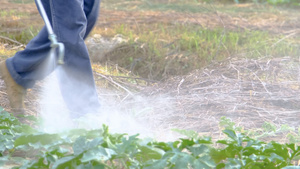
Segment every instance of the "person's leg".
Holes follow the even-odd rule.
[[[89,17],[98,15],[94,15],[98,9],[92,5],[94,10],[90,10],[91,8],[84,8],[85,4],[84,0],[43,0],[42,2],[59,42],[64,43],[66,51],[65,52],[65,64],[59,68],[58,78],[59,77],[61,92],[65,100],[67,105],[72,112],[74,117],[80,116],[83,113],[91,112],[99,108],[100,106],[95,86],[90,62],[86,46],[85,47],[84,39],[90,31],[95,22],[88,23],[88,21],[95,21],[97,17]],[[8,59],[6,62],[7,67],[12,77],[17,83],[25,88],[30,88],[34,85],[35,81],[42,79],[54,69],[55,65],[46,71],[40,71],[49,56],[50,48],[50,42],[48,39],[48,34],[45,26],[34,39],[30,41],[25,50],[19,52],[13,57]]]
[[[5,81],[6,91],[12,110],[15,115],[24,114],[24,97],[26,93],[26,88],[31,88],[34,84],[36,80],[42,79],[53,70],[54,67],[47,67],[42,66],[46,61],[49,55],[50,47],[50,43],[47,32],[44,27],[35,38],[31,40],[24,50],[16,53],[15,56],[8,59],[0,63],[0,71],[1,79]],[[49,2],[46,0],[44,4],[46,12],[50,14],[49,7]]]
[[[52,72],[54,69],[53,63],[47,63],[47,59],[49,59],[50,53],[50,46],[51,42],[48,39],[48,34],[46,28],[44,27],[35,38],[30,41],[24,50],[16,53],[14,57],[9,58],[6,60],[6,64],[9,71],[12,76],[17,83],[25,88],[32,88],[37,80],[41,80],[45,78],[48,74]],[[52,66],[50,70],[50,66]],[[48,68],[48,70],[45,69]]]
[[[46,27],[43,27],[37,36],[32,39],[27,45],[25,49],[21,51],[16,53],[14,57],[8,58],[6,61],[7,68],[9,71],[12,77],[17,83],[25,88],[32,88],[37,80],[43,79],[50,73],[55,69],[53,65],[50,69],[49,66],[51,65],[46,63],[49,58],[50,50],[50,46],[51,42],[48,38],[48,33]],[[50,21],[52,20],[50,8],[50,4],[48,0],[41,1],[42,2],[46,12]],[[47,66],[47,71],[45,66]]]
[[[64,43],[66,51],[65,56],[65,64],[59,67],[57,73],[62,95],[69,109],[70,109],[72,118],[77,118],[87,113],[95,113],[100,107],[98,96],[93,76],[91,64],[87,48],[85,44],[84,39],[91,30],[96,21],[99,9],[99,3],[92,3],[95,2],[99,2],[98,0],[94,1],[95,0],[63,0],[65,1],[57,0],[50,0],[54,12],[55,10],[54,21],[54,31],[58,32],[57,35],[60,42]],[[88,3],[90,7],[86,6]]]
[[[87,19],[87,28],[86,33],[84,37],[85,40],[95,25],[98,18],[100,6],[100,0],[84,0],[84,11],[86,15]]]
[[[6,91],[9,102],[10,103],[11,111],[15,116],[22,115],[24,114],[24,109],[25,107],[24,102],[24,98],[26,93],[26,89],[15,82],[15,81],[10,74],[7,68],[5,61],[4,61],[0,63],[0,76],[1,78],[4,82],[6,87]]]

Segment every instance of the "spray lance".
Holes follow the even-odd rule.
[[[41,2],[41,0],[36,0],[38,6],[40,10],[41,15],[45,23],[45,25],[47,29],[49,35],[48,37],[51,42],[51,51],[49,52],[53,53],[57,50],[54,49],[58,48],[58,64],[62,65],[63,63],[64,65],[64,55],[65,51],[64,44],[57,41],[57,38],[52,28],[49,20],[47,16],[44,8]]]

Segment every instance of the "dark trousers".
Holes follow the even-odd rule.
[[[48,38],[48,33],[46,27],[43,27],[39,34],[28,43],[25,50],[16,53],[14,57],[7,59],[6,63],[10,73],[16,82],[25,88],[32,88],[36,81],[43,79],[57,68],[58,72],[57,75],[61,92],[66,104],[75,118],[86,113],[91,113],[97,110],[100,106],[92,72],[91,64],[87,48],[85,44],[84,40],[91,31],[97,20],[100,6],[100,0],[42,0],[45,9],[54,31],[57,36],[58,41],[63,43],[65,46],[65,52],[64,65],[57,65],[49,62],[50,46],[51,42]]]

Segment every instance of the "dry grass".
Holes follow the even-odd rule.
[[[247,129],[259,128],[265,122],[269,122],[276,125],[287,124],[293,127],[299,127],[299,91],[300,85],[299,68],[299,61],[288,57],[283,58],[239,59],[230,59],[225,62],[219,63],[215,63],[201,70],[196,70],[188,75],[171,78],[167,82],[150,87],[143,92],[145,97],[156,98],[152,101],[155,106],[149,115],[149,119],[155,119],[158,128],[179,128],[195,130],[199,132],[210,132],[212,136],[219,133],[219,121],[222,116],[231,117],[238,126],[243,126]],[[162,94],[170,100],[165,100],[168,104],[159,101]],[[283,140],[287,138],[279,138]]]

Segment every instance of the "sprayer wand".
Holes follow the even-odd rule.
[[[45,23],[45,25],[47,29],[49,35],[48,37],[51,42],[51,48],[54,49],[58,48],[58,64],[64,64],[64,55],[65,51],[64,44],[57,41],[57,38],[52,28],[49,20],[47,16],[44,8],[41,2],[41,0],[36,0],[36,1],[41,13],[41,15]],[[55,50],[51,50],[51,52],[55,52]]]

